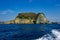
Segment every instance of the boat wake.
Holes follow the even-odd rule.
[[[51,34],[47,34],[40,38],[34,40],[60,40],[60,31],[54,29],[54,30],[51,31]]]

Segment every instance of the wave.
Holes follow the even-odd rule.
[[[40,38],[34,40],[60,40],[60,31],[58,30],[54,29],[50,32],[53,34],[47,34]]]

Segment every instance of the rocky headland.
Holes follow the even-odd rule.
[[[36,13],[38,14],[31,12],[27,12],[29,13],[19,13],[15,19],[13,20],[7,21],[3,23],[6,24],[42,24],[40,23],[44,24],[49,23],[49,21],[46,17],[44,13]]]

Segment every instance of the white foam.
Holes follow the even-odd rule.
[[[48,34],[43,36],[43,37],[36,39],[37,40],[60,40],[60,32],[57,30],[53,30],[51,31],[52,33],[55,37],[55,38],[51,35]]]
[[[56,38],[54,39],[56,40],[60,40],[60,32],[56,30],[52,30],[52,32]]]

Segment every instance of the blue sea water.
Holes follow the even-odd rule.
[[[54,29],[58,30],[59,32],[60,30],[60,24],[0,24],[0,40],[34,40],[42,37],[47,34],[48,34],[52,35],[51,31]]]

